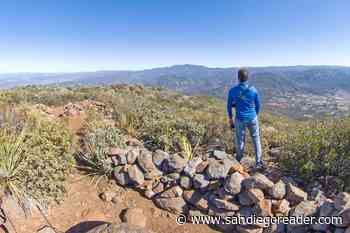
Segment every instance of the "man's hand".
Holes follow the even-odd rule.
[[[229,119],[229,124],[232,129],[236,128],[235,127],[234,123],[232,118]]]

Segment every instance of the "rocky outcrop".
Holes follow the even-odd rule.
[[[274,182],[262,173],[256,172],[252,174],[248,174],[246,169],[232,157],[224,152],[217,149],[210,151],[202,157],[196,157],[189,161],[179,154],[171,155],[163,151],[158,150],[152,153],[139,146],[132,148],[125,153],[126,157],[125,165],[120,163],[114,169],[114,176],[117,182],[122,185],[136,188],[148,198],[152,199],[159,208],[175,213],[187,213],[188,216],[202,214],[221,216],[244,216],[248,217],[252,215],[261,216],[315,216],[342,216],[344,223],[336,225],[289,225],[277,224],[266,227],[260,224],[235,226],[225,226],[225,224],[216,224],[220,229],[238,232],[302,232],[324,232],[328,231],[335,232],[350,227],[350,194],[341,192],[333,201],[319,195],[310,196],[289,179],[281,179]]]

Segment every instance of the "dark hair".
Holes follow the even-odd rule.
[[[248,71],[245,69],[240,69],[238,72],[238,78],[240,82],[243,82],[248,80]]]

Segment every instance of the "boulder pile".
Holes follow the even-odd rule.
[[[274,182],[262,173],[257,172],[247,173],[244,167],[230,155],[226,154],[223,150],[213,149],[201,157],[195,157],[190,160],[179,154],[169,154],[160,150],[152,152],[143,147],[141,143],[137,143],[133,140],[127,149],[110,148],[110,156],[113,167],[113,177],[120,186],[131,187],[141,192],[147,198],[151,199],[158,207],[176,214],[185,213],[188,217],[196,215],[227,216],[292,216],[296,217],[301,216],[341,216],[344,221],[340,224],[327,224],[291,225],[277,224],[268,226],[259,224],[243,225],[227,225],[219,223],[215,226],[222,231],[243,233],[286,232],[300,233],[317,232],[350,232],[350,193],[341,193],[333,200],[328,199],[320,192],[312,198],[290,179],[282,178]]]

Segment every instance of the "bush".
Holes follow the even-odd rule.
[[[290,134],[279,162],[284,171],[288,173],[303,179],[306,182],[311,182],[317,180],[327,187],[327,180],[331,177],[336,178],[338,189],[343,190],[350,185],[350,168],[350,119],[340,119],[338,120],[332,120],[316,121],[298,126],[296,133]]]
[[[98,179],[97,182],[103,178],[108,178],[111,174],[112,170],[111,161],[108,155],[108,152],[111,147],[124,148],[126,147],[123,136],[120,130],[115,127],[108,121],[101,119],[94,113],[88,119],[86,125],[84,126],[83,137],[81,143],[81,147],[82,149],[76,156],[78,163],[78,167],[85,172],[94,179]]]
[[[32,111],[27,108],[23,108],[15,110],[18,120],[11,122],[4,122],[0,130],[1,134],[0,160],[1,168],[5,170],[8,176],[5,180],[12,183],[2,183],[3,187],[17,197],[21,205],[25,199],[33,199],[45,206],[53,201],[59,202],[62,198],[65,192],[65,186],[66,176],[73,166],[72,151],[73,137],[66,128],[59,123],[51,121],[42,117],[37,113]],[[12,125],[15,121],[17,125]],[[17,137],[19,139],[13,140]]]

